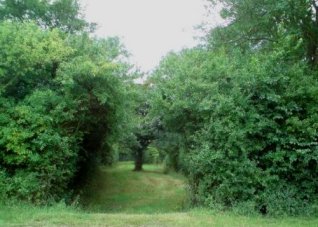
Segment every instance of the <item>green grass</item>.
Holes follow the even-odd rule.
[[[194,210],[186,212],[178,212],[155,214],[138,214],[116,213],[91,213],[62,206],[57,206],[49,208],[42,208],[23,206],[16,207],[1,207],[0,212],[0,226],[6,227],[15,226],[64,226],[62,227],[69,226],[197,226],[201,227],[210,226],[230,226],[228,227],[236,226],[249,227],[247,226],[268,227],[289,227],[318,226],[318,219],[294,218],[290,218],[276,219],[259,217],[247,217],[226,213],[215,213],[205,210]]]
[[[82,201],[85,205],[85,209],[90,211],[105,212],[145,213],[164,213],[181,211],[186,202],[186,188],[185,179],[181,176],[176,174],[172,175],[163,174],[162,167],[153,165],[144,165],[144,171],[140,172],[132,171],[133,167],[133,163],[129,162],[122,162],[111,168],[107,167],[100,168],[83,197]]]
[[[181,176],[177,174],[162,174],[161,166],[145,165],[145,171],[139,173],[131,171],[133,167],[132,163],[126,162],[117,165],[111,168],[102,167],[98,172],[88,188],[82,199],[85,206],[81,209],[72,207],[67,207],[61,204],[51,207],[36,207],[28,205],[0,206],[0,226],[6,227],[15,226],[108,226],[201,226],[265,226],[297,227],[310,226],[318,227],[318,218],[296,218],[292,217],[278,218],[267,218],[260,216],[242,216],[231,213],[214,212],[203,209],[185,210],[184,205],[186,200],[185,179]]]

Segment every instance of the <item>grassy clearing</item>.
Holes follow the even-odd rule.
[[[189,226],[232,226],[263,226],[298,227],[309,226],[318,227],[318,219],[312,218],[282,218],[278,219],[255,216],[249,217],[226,213],[214,212],[202,209],[198,209],[185,211],[184,206],[186,195],[185,185],[183,177],[176,174],[172,174],[166,175],[162,174],[160,166],[146,165],[144,172],[138,173],[131,171],[133,167],[131,163],[121,163],[116,166],[111,168],[101,168],[96,177],[92,180],[91,184],[83,198],[85,204],[84,209],[78,209],[60,204],[53,207],[34,207],[25,205],[0,207],[0,226],[6,227],[17,226],[90,226]]]
[[[133,162],[122,162],[111,168],[107,167],[100,168],[95,178],[91,183],[85,194],[84,193],[82,202],[85,206],[85,209],[90,211],[105,212],[145,213],[164,213],[181,211],[184,207],[186,203],[186,188],[185,180],[182,176],[175,174],[171,175],[163,174],[162,167],[153,165],[144,165],[144,171],[140,172],[136,172],[132,171],[133,167]]]

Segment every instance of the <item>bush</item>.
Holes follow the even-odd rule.
[[[102,162],[108,164],[114,162],[113,145],[119,142],[120,130],[125,130],[124,111],[124,104],[125,99],[123,77],[125,64],[114,60],[121,54],[119,44],[112,39],[102,41],[89,38],[86,34],[65,36],[58,30],[47,31],[41,29],[33,24],[4,22],[0,24],[0,45],[2,49],[0,56],[4,61],[0,73],[0,181],[0,197],[21,200],[39,204],[47,204],[66,199],[71,200],[71,192],[85,181],[86,173],[96,165]],[[88,51],[82,52],[81,46]],[[75,41],[69,45],[70,40]],[[101,48],[96,48],[101,43]]]
[[[318,83],[315,72],[303,63],[286,62],[284,50],[264,54],[244,55],[234,52],[230,57],[223,52],[213,53],[203,50],[187,50],[178,55],[172,55],[165,59],[155,74],[157,81],[155,88],[154,113],[160,115],[166,136],[178,134],[181,139],[171,155],[183,160],[182,168],[189,178],[194,203],[220,207],[229,209],[241,206],[253,207],[255,211],[268,214],[293,214],[308,213],[317,198],[317,166],[318,148],[317,144],[318,116],[316,108],[318,104]],[[173,64],[178,64],[178,68],[173,68]]]
[[[193,154],[191,177],[197,181],[197,192],[200,198],[210,197],[224,205],[230,207],[238,202],[253,201],[257,203],[255,209],[259,210],[264,213],[274,214],[277,210],[291,214],[304,211],[308,201],[314,201],[317,195],[315,182],[310,179],[315,178],[314,174],[317,170],[317,120],[317,114],[313,107],[318,105],[317,94],[317,81],[314,76],[306,73],[307,69],[300,65],[284,66],[275,58],[271,59],[267,57],[267,61],[263,58],[251,61],[246,67],[248,71],[244,69],[237,72],[240,76],[232,75],[230,86],[234,87],[226,94],[222,94],[221,98],[215,103],[210,119],[199,133],[196,139],[198,146]],[[269,200],[260,200],[267,195],[276,195],[278,203],[274,203]],[[287,195],[287,188],[293,191],[293,198],[287,199],[283,197],[279,200],[279,195]]]
[[[6,111],[8,121],[6,123],[2,122],[0,133],[0,147],[3,152],[0,154],[1,165],[5,170],[8,183],[3,190],[13,197],[38,203],[45,201],[53,201],[62,197],[67,187],[70,180],[74,175],[76,168],[79,134],[70,128],[63,127],[63,125],[74,119],[74,113],[69,109],[72,109],[72,103],[59,96],[55,93],[50,91],[36,91],[22,103],[11,108]]]

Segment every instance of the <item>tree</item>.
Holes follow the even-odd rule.
[[[0,89],[0,169],[1,181],[6,183],[0,187],[0,198],[15,198],[39,204],[47,204],[72,197],[72,190],[85,179],[85,174],[99,163],[111,164],[114,160],[113,145],[119,142],[121,132],[126,130],[125,102],[126,98],[125,70],[127,70],[126,64],[120,61],[124,56],[119,57],[122,53],[117,42],[112,39],[106,40],[91,39],[87,34],[65,36],[58,30],[43,30],[33,23],[1,22],[0,27],[1,64],[0,73],[1,84]]]
[[[318,60],[318,4],[316,0],[301,0],[297,1],[279,0],[215,0],[210,1],[214,3],[218,2],[223,5],[222,16],[228,21],[226,26],[220,27],[211,31],[210,42],[214,47],[220,46],[217,43],[226,45],[230,48],[234,46],[249,50],[253,50],[262,48],[268,49],[281,39],[287,36],[290,37],[291,47],[298,46],[299,58],[305,59],[313,66],[317,66]]]
[[[213,89],[215,84],[208,81],[214,77],[210,70],[219,66],[217,60],[209,62],[207,59],[213,58],[214,54],[211,54],[200,48],[193,48],[195,49],[185,50],[180,53],[172,53],[162,60],[160,65],[154,73],[151,79],[153,83],[153,96],[151,106],[152,106],[150,115],[154,118],[158,118],[163,129],[161,130],[158,142],[163,149],[167,152],[170,166],[178,170],[183,169],[186,171],[187,168],[183,168],[183,159],[190,151],[194,143],[193,139],[196,131],[200,129],[205,118],[207,118],[209,113],[205,108],[203,102],[201,105],[202,100],[214,94],[208,89]]]
[[[22,1],[18,0],[0,0],[0,20],[4,20],[19,21],[19,22],[26,21],[26,22],[35,21],[40,27],[53,29],[54,28],[58,28],[64,32],[74,33],[79,32],[86,30],[94,29],[95,24],[90,24],[84,20],[81,14],[81,8],[78,0],[53,0],[55,1],[47,0],[26,0]]]
[[[141,85],[135,84],[132,89],[135,91],[135,98],[131,107],[136,111],[133,113],[133,129],[132,127],[133,136],[129,139],[133,139],[135,141],[131,145],[131,151],[133,156],[135,160],[135,164],[134,171],[142,171],[142,167],[144,160],[144,154],[147,149],[148,145],[155,139],[155,132],[156,128],[154,123],[152,119],[148,115],[150,107],[148,99],[149,97],[149,88],[146,83],[146,85]]]
[[[316,184],[312,180],[317,169],[317,124],[314,123],[317,117],[317,84],[316,73],[302,61],[286,60],[286,56],[290,55],[284,44],[270,52],[242,53],[242,50],[228,52],[227,48],[212,51],[202,48],[196,48],[167,56],[154,73],[154,98],[152,102],[152,116],[160,117],[165,136],[159,137],[160,143],[169,143],[165,150],[176,159],[177,167],[187,175],[190,183],[193,203],[212,207],[219,206],[229,210],[237,207],[241,210],[255,211],[270,214],[291,214],[315,212]]]
[[[0,87],[0,91],[3,96],[13,98],[17,100],[21,100],[27,95],[34,91],[34,88],[41,87],[47,87],[54,86],[57,69],[56,66],[69,57],[71,53],[72,49],[64,43],[57,30],[51,31],[41,31],[35,24],[26,24],[5,22],[1,23],[0,40],[0,45],[3,50],[0,54],[1,59],[5,59],[1,63],[0,79],[1,83]]]

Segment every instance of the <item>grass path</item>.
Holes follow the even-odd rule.
[[[177,174],[170,175],[162,173],[163,171],[161,166],[149,165],[144,165],[144,171],[140,172],[133,171],[133,162],[122,162],[113,167],[101,167],[92,181],[87,191],[83,196],[83,202],[87,210],[101,212],[114,212],[137,213],[164,213],[181,211],[184,206],[186,200],[185,179],[181,176]]]
[[[101,167],[91,183],[83,197],[84,209],[78,209],[61,204],[51,207],[38,207],[23,205],[9,206],[0,206],[0,227],[56,227],[99,226],[122,227],[131,226],[172,227],[176,226],[185,227],[228,227],[255,227],[298,227],[309,226],[318,227],[318,218],[296,218],[292,217],[280,218],[265,218],[261,216],[255,216],[249,217],[237,215],[230,213],[224,213],[209,211],[204,209],[186,210],[183,209],[186,197],[185,180],[182,176],[175,174],[166,175],[162,173],[161,166],[145,165],[145,171],[139,173],[132,171],[133,167],[132,163],[126,162],[112,167]]]

